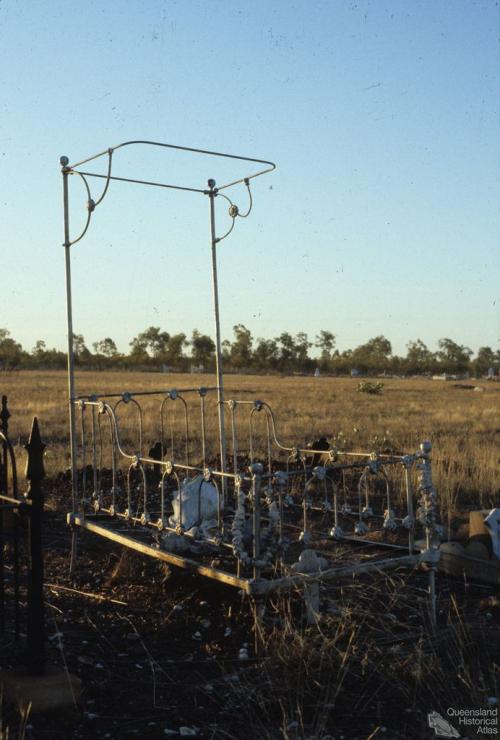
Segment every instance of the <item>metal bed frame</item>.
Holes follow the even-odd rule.
[[[72,568],[76,557],[77,530],[84,529],[140,552],[238,588],[255,598],[299,584],[309,594],[312,612],[318,610],[318,583],[401,566],[428,565],[432,621],[436,615],[435,573],[439,556],[439,533],[436,494],[432,481],[430,443],[424,442],[416,453],[404,455],[383,455],[371,452],[301,448],[284,444],[278,437],[274,412],[265,401],[225,397],[222,362],[217,262],[217,244],[231,233],[238,217],[246,218],[252,209],[250,181],[276,169],[271,161],[149,141],[128,141],[71,165],[67,157],[60,157],[63,178],[68,348],[68,382],[72,493],[72,508],[67,520],[72,528]],[[75,382],[70,249],[86,235],[93,215],[114,181],[178,190],[209,197],[211,259],[215,332],[216,383],[213,387],[76,395]],[[112,175],[113,157],[118,149],[134,145],[145,145],[258,165],[259,170],[221,185],[209,178],[206,189]],[[71,240],[69,220],[69,176],[79,176],[87,190],[87,220],[81,233]],[[157,399],[160,433],[159,454],[147,454],[143,432],[143,402],[148,395]],[[198,518],[195,527],[183,526],[183,487],[197,481]],[[217,518],[209,533],[200,528],[204,484],[216,491]],[[166,408],[171,401],[182,407],[183,455],[179,457],[179,444],[173,444],[180,427],[172,422],[170,447],[165,438]],[[229,204],[230,229],[217,238],[214,199],[222,196]],[[219,455],[215,463],[208,450],[207,416],[210,412],[217,417]],[[225,192],[243,182],[247,189],[250,205],[244,214]],[[402,470],[405,492],[398,502],[404,510],[398,518],[393,507],[393,483]],[[363,562],[345,563],[345,552],[339,546],[376,553]],[[85,164],[107,156],[107,175],[81,169]],[[122,429],[134,409],[136,438],[125,442]],[[105,179],[100,197],[93,199],[88,178]],[[193,434],[192,417],[199,398],[197,433]],[[417,527],[423,532],[424,543],[419,549],[414,538]],[[242,434],[241,412],[247,409],[246,434]],[[170,515],[175,500],[178,508],[177,520]],[[372,491],[374,480],[379,482],[382,492]],[[258,418],[265,432],[257,435]],[[346,533],[354,519],[354,533]],[[91,463],[87,464],[87,450],[91,450]],[[413,499],[420,497],[416,512]],[[80,420],[80,442],[76,429]]]

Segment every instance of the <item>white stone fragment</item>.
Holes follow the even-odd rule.
[[[324,569],[328,566],[328,561],[323,557],[319,557],[313,549],[304,549],[300,555],[298,561],[291,566],[292,570],[299,573],[316,573]]]
[[[216,526],[219,496],[216,487],[200,475],[191,480],[186,479],[181,486],[181,490],[174,493],[172,501],[173,514],[169,519],[170,526],[175,527],[181,524],[188,531],[197,524],[202,531]],[[180,505],[182,503],[182,522],[181,520]],[[201,522],[197,521],[200,516]]]

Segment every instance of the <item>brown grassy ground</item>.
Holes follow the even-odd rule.
[[[235,591],[176,572],[169,578],[152,559],[125,557],[125,569],[119,549],[90,535],[81,537],[81,550],[73,579],[68,574],[69,530],[64,523],[69,480],[61,475],[45,482],[50,503],[45,520],[45,560],[48,648],[49,660],[65,667],[84,681],[79,711],[31,717],[25,739],[110,738],[159,738],[196,725],[197,736],[225,740],[327,740],[342,737],[348,740],[430,740],[435,734],[427,725],[427,713],[436,709],[444,716],[448,708],[484,707],[498,695],[500,607],[497,593],[485,585],[476,590],[459,580],[438,576],[438,628],[435,633],[428,623],[427,575],[402,569],[322,589],[322,618],[317,627],[303,624],[303,600],[297,595],[270,600],[262,622],[264,651],[246,662],[239,659],[240,647],[252,640],[251,606]],[[498,504],[499,418],[500,384],[481,383],[482,392],[461,388],[459,383],[386,379],[382,397],[358,393],[356,379],[229,376],[227,397],[262,398],[275,408],[280,439],[299,446],[321,434],[339,441],[344,437],[352,448],[388,446],[395,450],[414,450],[422,439],[432,440],[436,488],[446,509]],[[38,416],[47,448],[47,469],[50,476],[68,464],[66,382],[63,372],[21,373],[0,376],[0,393],[9,395],[12,437],[20,455],[34,414]],[[80,373],[77,390],[81,393],[211,385],[210,376]],[[153,441],[158,435],[158,414],[151,396],[145,402],[145,442]],[[0,664],[7,668],[18,660],[13,648],[0,646]],[[3,717],[4,726],[18,727],[14,711],[6,708]],[[212,415],[208,422],[215,452],[215,423]]]
[[[419,379],[385,379],[383,396],[357,393],[358,380],[338,378],[228,376],[226,380],[226,398],[262,399],[270,403],[276,414],[278,437],[288,444],[300,446],[322,434],[352,449],[372,449],[385,445],[393,451],[414,451],[425,438],[433,442],[434,479],[443,507],[449,510],[475,505],[486,508],[498,502],[500,487],[498,468],[500,460],[500,383],[470,382],[482,391],[464,388],[460,383]],[[10,430],[13,441],[23,443],[29,430],[32,416],[38,415],[43,436],[48,446],[46,457],[47,473],[52,474],[69,465],[65,372],[23,372],[0,376],[0,393],[8,395],[11,414]],[[164,375],[148,373],[108,373],[81,372],[77,376],[78,394],[211,386],[214,378],[208,375]],[[145,446],[159,437],[158,398],[147,397],[144,401]],[[214,405],[207,413],[207,426],[212,445],[211,454],[216,451],[216,424]],[[193,435],[197,434],[198,396],[193,396],[190,401]],[[180,423],[180,408],[177,404],[176,426]]]

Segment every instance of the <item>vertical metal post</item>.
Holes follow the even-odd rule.
[[[45,446],[41,441],[37,417],[34,417],[29,443],[25,447],[28,453],[28,458],[26,470],[26,477],[29,482],[29,489],[26,497],[31,500],[29,520],[29,535],[30,557],[28,581],[28,600],[27,635],[29,671],[33,675],[40,675],[44,672],[45,662],[45,651],[44,647],[45,635],[44,604],[43,584],[44,572],[42,538],[42,522],[44,502],[44,497],[41,482],[45,476],[43,461],[43,454]]]
[[[217,269],[217,259],[216,246],[218,241],[216,236],[215,221],[215,198],[217,193],[215,180],[209,178],[208,183],[209,190],[208,192],[210,207],[211,245],[214,309],[216,340],[216,366],[217,386],[218,414],[220,443],[221,471],[226,473],[226,444],[224,422],[224,398],[221,341],[218,288]],[[227,482],[225,477],[222,478],[223,501],[226,501]]]
[[[7,407],[7,396],[3,395],[1,400],[0,423],[0,431],[2,434],[2,442],[0,450],[0,494],[4,495],[8,495],[8,454],[7,449],[8,421],[10,414]],[[3,510],[0,508],[0,631],[2,635],[5,631],[5,587],[4,540],[4,517]]]
[[[66,291],[67,326],[67,361],[69,408],[70,440],[71,462],[72,492],[72,513],[76,514],[78,484],[77,477],[76,426],[74,402],[75,396],[74,363],[73,329],[72,306],[71,269],[70,251],[71,245],[69,227],[69,220],[68,165],[69,161],[67,157],[61,156],[60,161],[62,167],[63,183],[64,231]],[[71,550],[70,573],[74,569],[76,554],[76,531],[73,529]]]
[[[256,580],[260,578],[260,567],[256,564],[260,558],[261,550],[261,503],[260,499],[262,482],[263,467],[261,463],[255,463],[250,466],[250,470],[252,475],[253,520],[253,558],[254,562],[253,577]]]
[[[411,470],[412,462],[408,461],[404,461],[405,471],[405,476],[407,499],[407,513],[409,525],[409,538],[408,542],[409,552],[411,556],[414,552],[414,534],[415,532],[413,498],[413,490],[411,478]]]

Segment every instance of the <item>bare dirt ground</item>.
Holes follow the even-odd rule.
[[[427,725],[427,712],[454,707],[483,707],[496,693],[500,662],[500,614],[498,597],[487,588],[464,587],[464,583],[438,578],[439,629],[433,636],[427,615],[426,574],[395,571],[390,575],[363,579],[322,593],[322,619],[318,627],[305,626],[302,600],[296,597],[271,601],[263,618],[262,649],[258,656],[253,649],[253,620],[249,603],[236,590],[176,571],[170,572],[150,559],[127,553],[88,534],[81,537],[77,571],[71,580],[68,573],[70,532],[64,522],[68,482],[61,476],[45,482],[48,502],[45,531],[48,660],[82,679],[84,693],[71,710],[28,718],[25,737],[38,739],[95,738],[155,738],[187,735],[210,738],[257,738],[418,739],[435,737]],[[3,737],[15,737],[19,719],[13,707],[3,704]],[[12,644],[3,648],[2,668],[17,661]],[[242,660],[242,647],[249,657]]]

